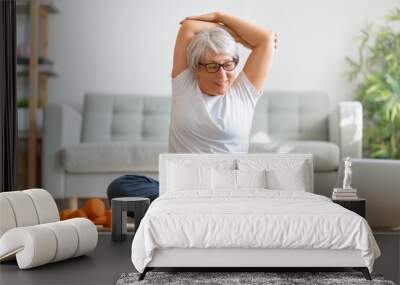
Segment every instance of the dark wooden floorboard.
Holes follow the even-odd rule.
[[[131,250],[131,245],[133,236],[129,236],[127,240],[117,243],[111,241],[111,235],[110,234],[99,234],[99,240],[96,250],[85,256],[83,256],[26,270],[19,270],[16,261],[0,264],[0,285],[35,284],[102,284],[115,284],[122,273],[135,271],[130,258]]]

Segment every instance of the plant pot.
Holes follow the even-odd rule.
[[[27,108],[18,108],[18,131],[21,132],[25,132],[28,130],[29,124],[29,109]],[[43,110],[41,109],[37,109],[36,116],[36,126],[38,130],[41,130],[42,129],[43,121]]]

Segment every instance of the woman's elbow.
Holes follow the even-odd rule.
[[[195,30],[195,26],[196,24],[194,20],[184,20],[181,25],[181,28],[182,30],[191,31]]]
[[[267,29],[263,29],[260,35],[260,39],[257,46],[261,48],[274,48],[275,43],[275,39],[276,35],[272,30]]]
[[[262,36],[262,40],[263,44],[268,43],[273,43],[275,39],[275,34],[272,30],[268,29],[263,29]]]

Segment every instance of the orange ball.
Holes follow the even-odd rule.
[[[60,220],[66,220],[68,217],[73,211],[70,209],[66,209],[62,211],[61,211],[59,215],[60,215]]]
[[[88,218],[85,212],[81,209],[74,211],[69,215],[68,216],[67,218],[69,219],[74,218]]]
[[[105,212],[105,205],[103,201],[101,199],[97,198],[89,198],[85,203],[83,209],[87,215],[91,220],[95,220],[97,218],[104,216]]]
[[[93,223],[96,225],[104,225],[104,224],[106,221],[106,217],[105,215],[100,217],[99,217],[93,220]]]
[[[105,215],[106,219],[105,223],[104,224],[103,223],[104,227],[111,228],[112,220],[112,215],[111,210],[107,210]]]

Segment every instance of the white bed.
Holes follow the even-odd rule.
[[[142,273],[139,279],[143,279],[147,270],[157,267],[296,267],[354,267],[362,270],[366,278],[370,278],[374,260],[379,256],[380,252],[367,222],[360,216],[332,202],[326,197],[313,194],[313,160],[311,154],[161,154],[159,162],[160,197],[153,202],[142,221],[132,243],[132,261],[137,270]]]

